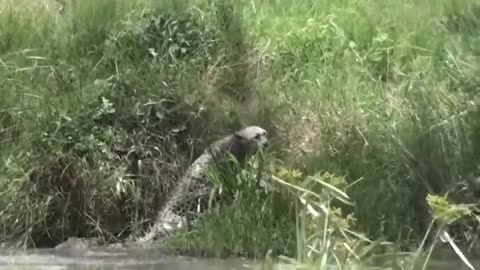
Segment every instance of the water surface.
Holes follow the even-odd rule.
[[[254,269],[255,262],[251,260],[240,258],[219,259],[207,258],[197,258],[178,256],[168,256],[153,250],[137,250],[133,249],[123,250],[103,250],[101,249],[79,250],[36,249],[38,250],[3,250],[0,254],[0,270],[15,269],[68,270],[85,270],[89,269],[108,270],[118,269],[127,270],[141,270],[164,269],[181,270],[186,269],[210,270],[230,269],[228,270]]]
[[[221,270],[261,269],[262,261],[240,258],[216,259],[218,258],[198,258],[179,256],[171,256],[163,254],[160,251],[152,249],[111,249],[94,248],[85,250],[71,249],[52,249],[22,250],[0,250],[0,270],[13,269],[23,269],[27,270],[31,269],[48,270],[88,270],[92,269],[99,270],[144,270],[163,269],[182,270],[186,269],[205,270]],[[456,255],[448,247],[437,249],[427,268],[433,270],[449,270],[453,269],[457,270],[468,269]],[[480,270],[480,256],[469,255],[468,258],[475,268]],[[275,268],[279,270],[290,269],[294,269],[294,267],[285,265],[277,265]],[[383,266],[375,269],[385,269]]]

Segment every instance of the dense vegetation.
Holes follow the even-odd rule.
[[[311,205],[330,209],[343,240],[350,229],[363,232],[371,239],[419,243],[432,220],[426,200],[427,193],[442,195],[449,191],[454,202],[473,202],[479,189],[480,121],[479,101],[480,6],[472,0],[402,1],[332,0],[312,1],[211,1],[207,0],[173,1],[125,0],[37,1],[3,0],[0,9],[0,159],[0,206],[1,242],[16,242],[21,244],[52,245],[72,236],[102,238],[109,243],[143,231],[148,225],[172,184],[207,144],[244,125],[259,125],[268,130],[272,144],[263,176],[281,191],[264,193],[254,186],[256,168],[248,169],[229,186],[233,199],[203,218],[195,230],[172,239],[171,246],[185,251],[222,255],[234,254],[264,256],[268,252],[292,256],[303,251],[298,235],[327,226],[310,220],[318,214]],[[318,192],[305,212],[297,198],[307,190]],[[458,226],[472,229],[477,225],[463,221]],[[460,235],[465,243],[470,238]],[[350,205],[337,199],[352,201]]]

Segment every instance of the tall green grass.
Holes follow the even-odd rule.
[[[391,239],[410,231],[422,233],[422,221],[429,218],[429,214],[422,210],[426,192],[443,193],[456,184],[463,182],[472,174],[477,174],[475,158],[478,154],[474,146],[476,139],[476,125],[478,79],[471,73],[478,69],[473,33],[478,33],[478,16],[471,2],[464,1],[454,4],[448,1],[432,2],[407,1],[381,4],[345,1],[327,2],[320,8],[299,6],[298,16],[288,16],[297,6],[280,3],[280,20],[285,27],[272,27],[264,30],[272,51],[274,76],[266,80],[266,97],[275,92],[284,99],[272,98],[271,102],[282,108],[286,124],[304,116],[311,117],[304,130],[289,126],[293,133],[305,133],[312,138],[316,132],[319,146],[302,161],[307,171],[313,173],[319,170],[327,170],[346,176],[349,182],[363,178],[350,192],[363,227],[376,236],[388,235]],[[462,32],[451,29],[452,20],[461,25]],[[269,24],[258,24],[258,29],[266,28]],[[295,21],[295,26],[289,28],[291,21]]]
[[[271,180],[283,168],[296,169],[305,175],[332,174],[345,180],[351,205],[340,204],[343,213],[354,213],[357,220],[353,227],[373,239],[416,241],[422,238],[432,219],[425,198],[428,193],[443,194],[449,190],[453,200],[475,199],[475,195],[458,193],[458,186],[465,185],[470,193],[475,193],[474,179],[479,173],[478,161],[479,151],[478,70],[480,8],[473,0],[405,1],[304,1],[297,3],[282,0],[270,1],[101,1],[4,1],[0,5],[0,77],[2,92],[0,103],[0,174],[2,241],[50,245],[72,236],[101,237],[106,241],[116,241],[146,228],[174,182],[208,143],[244,125],[255,124],[267,128],[272,142],[271,157],[283,162],[271,162],[265,178]],[[270,249],[277,254],[301,253],[292,238],[298,239],[294,196],[288,193],[260,193],[249,184],[232,187],[239,192],[236,198],[205,217],[194,232],[180,236],[171,243],[174,248],[218,255],[243,254],[260,256]]]

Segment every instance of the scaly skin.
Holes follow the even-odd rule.
[[[213,143],[204,151],[202,155],[195,160],[175,187],[170,198],[159,213],[154,224],[145,235],[137,240],[138,244],[148,243],[154,240],[163,240],[178,230],[185,228],[187,224],[193,225],[197,220],[195,216],[199,213],[206,209],[197,209],[202,205],[206,208],[209,197],[213,189],[213,183],[208,182],[205,175],[208,165],[224,161],[227,157],[226,152],[230,153],[241,162],[250,156],[259,149],[267,146],[266,131],[260,127],[250,126]]]

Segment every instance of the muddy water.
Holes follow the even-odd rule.
[[[451,247],[447,245],[443,245],[443,246],[436,248],[432,255],[432,259],[430,261],[427,269],[436,270],[434,269],[445,270],[449,270],[453,269],[456,270],[471,269],[465,265],[462,261],[457,254],[455,254]],[[466,258],[472,265],[476,270],[480,270],[480,254],[479,250],[475,250],[474,252],[470,253],[465,253]],[[462,251],[465,252],[465,250]]]
[[[233,270],[248,269],[256,269],[258,264],[253,261],[241,258],[227,259],[206,259],[174,256],[166,256],[150,250],[88,250],[83,251],[75,250],[63,251],[52,249],[43,249],[32,251],[4,251],[0,252],[0,270],[16,269],[62,270],[88,270],[92,269],[101,270],[128,270],[142,270],[165,269],[180,270],[187,269],[210,270],[229,269]]]
[[[16,251],[12,250],[6,250],[0,251],[0,270],[14,269],[64,270],[88,270],[92,269],[99,270],[143,270],[164,269],[181,270],[185,269],[208,270],[219,270],[262,269],[262,262],[239,258],[223,259],[201,258],[196,258],[176,256],[167,256],[158,251],[152,250],[138,249],[104,250],[99,249],[81,250],[67,250],[45,249],[25,251],[21,250]],[[438,270],[448,270],[453,269],[457,270],[468,269],[461,261],[450,249],[443,249],[435,253],[433,260],[431,260],[427,269]],[[480,270],[480,256],[469,256],[469,260],[473,264],[475,268]],[[295,269],[294,267],[285,265],[277,265],[276,269]],[[381,267],[375,269],[384,269]]]

